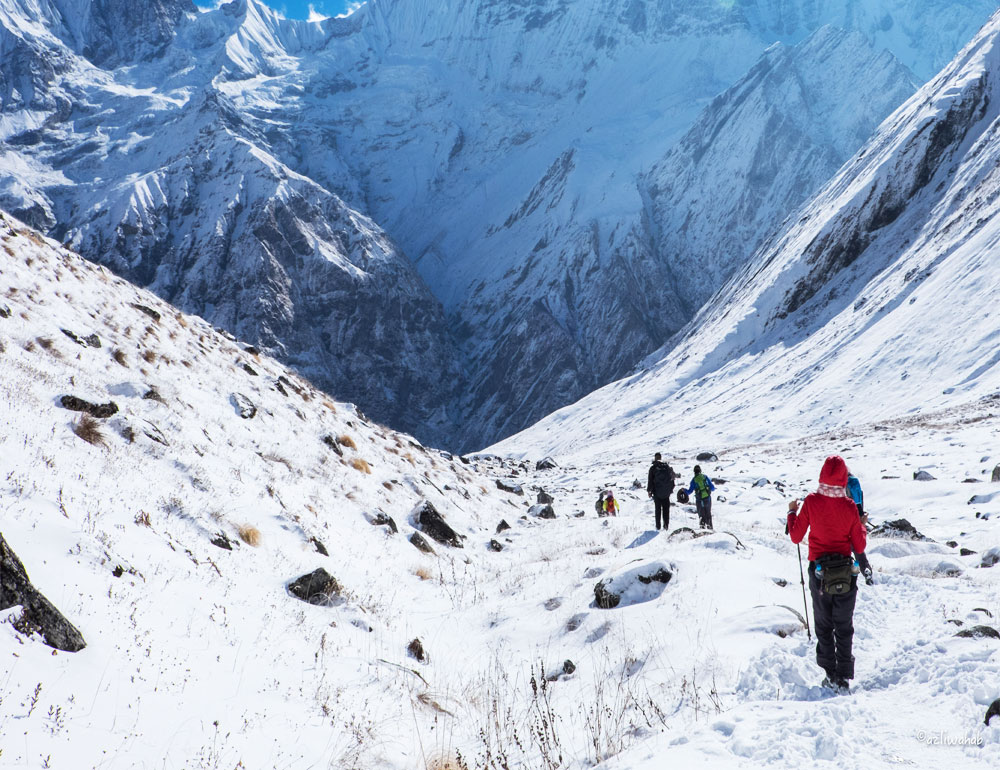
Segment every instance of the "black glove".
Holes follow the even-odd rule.
[[[870,586],[874,586],[873,573],[871,568],[866,568],[863,572],[865,579],[866,585]]]

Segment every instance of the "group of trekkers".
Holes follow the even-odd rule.
[[[676,475],[670,465],[662,461],[662,454],[657,452],[649,470],[646,491],[654,503],[655,530],[668,530],[671,496],[674,492]],[[700,465],[694,465],[694,475],[687,489],[678,491],[678,502],[688,502],[693,494],[701,529],[713,529],[711,509],[712,505],[711,493],[715,491],[715,487],[711,479],[703,473]]]
[[[809,587],[812,598],[812,611],[817,639],[816,661],[827,675],[821,685],[842,693],[848,691],[850,680],[854,678],[853,619],[859,574],[869,586],[874,584],[873,572],[865,553],[868,520],[860,481],[851,473],[842,457],[832,456],[826,459],[820,473],[818,491],[788,504],[786,532],[797,545],[808,535]],[[674,493],[678,476],[658,451],[649,469],[646,490],[654,505],[655,529],[669,529],[671,497]],[[686,489],[677,489],[677,502],[687,503],[693,495],[701,529],[713,530],[712,505],[713,481],[695,464],[692,478]],[[604,490],[597,504],[599,516],[616,516],[620,510],[612,490]]]

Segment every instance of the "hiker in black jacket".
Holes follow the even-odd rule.
[[[672,469],[668,464],[661,461],[661,453],[657,452],[648,474],[647,490],[649,497],[654,500],[656,529],[661,529],[667,530],[669,526],[669,516],[670,498],[674,488],[674,474]]]

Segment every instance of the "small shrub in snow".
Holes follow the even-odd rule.
[[[353,458],[350,460],[350,464],[354,469],[367,474],[372,473],[369,464],[364,460],[360,458]]]
[[[72,430],[77,436],[88,443],[97,446],[106,446],[107,441],[98,421],[89,414],[84,413],[80,417],[73,425]]]
[[[257,528],[251,525],[244,524],[239,526],[237,530],[239,537],[247,544],[253,547],[259,547],[261,540],[261,533]]]
[[[141,511],[134,517],[134,523],[140,526],[151,527],[151,519],[149,513],[145,511]]]
[[[157,354],[150,349],[146,349],[141,356],[147,363],[151,364],[155,363],[157,358]]]
[[[426,581],[432,579],[432,574],[428,568],[424,567],[419,567],[415,569],[413,574],[420,579]]]
[[[357,449],[356,444],[352,438],[348,434],[344,434],[337,437],[337,441],[341,446],[346,447],[352,449]]]

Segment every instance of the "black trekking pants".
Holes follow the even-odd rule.
[[[696,497],[696,507],[699,518],[699,523],[702,529],[713,529],[712,516],[711,512],[712,504],[712,500],[711,496],[703,497]]]
[[[817,639],[816,654],[817,664],[824,669],[829,677],[849,680],[854,678],[854,658],[852,654],[853,636],[853,616],[857,595],[857,577],[853,578],[851,591],[842,595],[831,595],[823,593],[819,580],[815,574],[815,562],[809,562],[809,584],[813,603],[814,625]]]
[[[655,519],[656,529],[663,529],[665,530],[669,528],[669,521],[670,497],[661,498],[659,497],[654,497],[655,515]],[[662,528],[661,526],[662,519]]]

